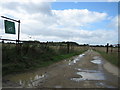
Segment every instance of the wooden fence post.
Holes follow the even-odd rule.
[[[2,44],[4,44],[4,40],[2,40]]]
[[[69,47],[70,49],[69,45],[69,41],[67,44],[67,53],[69,53]]]
[[[120,52],[120,44],[118,44],[118,52]]]
[[[18,55],[20,55],[20,51],[19,40],[16,40],[16,50]]]
[[[108,53],[109,47],[109,43],[107,43],[107,44],[106,48],[107,46],[106,53]]]

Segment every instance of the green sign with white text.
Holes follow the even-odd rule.
[[[16,33],[15,30],[15,23],[10,21],[4,20],[5,29],[5,33],[11,34],[15,34]]]

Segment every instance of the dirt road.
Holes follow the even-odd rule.
[[[41,68],[37,70],[24,73],[21,74],[11,75],[4,77],[4,78],[13,82],[20,85],[7,84],[5,83],[2,85],[5,87],[28,87],[45,88],[117,88],[118,86],[118,68],[110,64],[105,60],[103,59],[99,53],[92,51],[94,50],[89,50],[84,53],[78,56],[73,57],[69,59],[64,60],[49,66],[44,68]]]

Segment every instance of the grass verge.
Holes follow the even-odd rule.
[[[64,59],[69,58],[76,55],[83,53],[85,50],[76,51],[72,51],[69,53],[65,53],[67,52],[67,48],[65,49],[59,48],[61,49],[57,52],[56,53],[55,49],[52,49],[48,47],[46,47],[35,45],[23,45],[20,50],[20,51],[19,55],[16,50],[17,50],[16,47],[12,46],[12,47],[8,45],[4,45],[6,46],[3,46],[2,50],[3,55],[2,60],[3,61],[2,64],[2,74],[3,76],[8,74],[15,73],[26,72],[24,71],[32,70],[38,68],[47,66],[56,62],[60,61]],[[61,51],[63,52],[60,52]]]
[[[37,67],[36,65],[37,68],[44,67],[48,66],[54,63],[61,61],[65,59],[67,59],[74,56],[78,55],[86,51],[82,51],[80,52],[72,53],[60,55],[53,56],[51,61],[43,62],[41,62],[41,65],[40,63]]]
[[[96,52],[100,53],[103,57],[104,58],[110,62],[110,63],[115,65],[116,66],[120,68],[120,64],[119,66],[118,62],[119,64],[118,59],[118,53],[116,52],[111,52],[107,53],[103,51],[98,51]]]

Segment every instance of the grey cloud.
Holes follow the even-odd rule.
[[[75,31],[77,30],[68,30],[56,28],[52,29],[54,28],[51,28],[43,26],[44,27],[39,26],[39,28],[37,27],[30,26],[22,29],[26,30],[22,32],[28,34],[29,31],[29,34],[34,36],[37,35],[49,36],[54,37],[52,36],[58,37],[63,39],[78,38],[88,40],[86,39],[91,39],[100,38],[98,39],[102,38],[106,38],[106,36],[110,35],[111,37],[111,31],[110,33],[106,31],[103,30],[91,31],[84,30],[84,32],[80,30]]]
[[[5,3],[1,3],[2,8],[5,9],[11,10],[15,11],[19,9],[18,8],[21,4],[17,2],[11,2],[7,3],[3,2]]]
[[[4,10],[7,9],[7,10],[16,11],[14,12],[19,11],[20,13],[21,10],[27,12],[25,13],[33,14],[38,13],[42,13],[48,15],[52,15],[51,9],[50,2],[43,2],[35,3],[31,2],[25,3],[20,2],[22,3],[18,2],[9,2],[5,3],[6,2],[0,4]]]
[[[24,3],[19,6],[19,7],[25,11],[30,14],[39,13],[48,14],[46,15],[51,15],[52,14],[51,11],[50,3],[46,2],[36,3],[28,2],[30,3]]]

